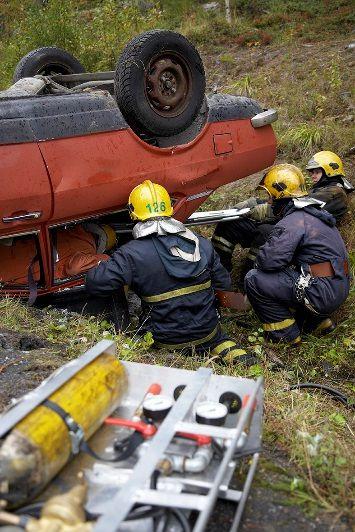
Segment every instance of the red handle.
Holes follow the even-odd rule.
[[[209,436],[202,435],[182,432],[178,432],[177,431],[176,436],[178,436],[196,441],[196,442],[198,446],[207,445],[211,444],[212,438]]]
[[[141,433],[145,439],[150,438],[157,432],[157,428],[153,425],[141,422],[135,421],[119,418],[105,418],[105,424],[110,425],[120,426],[133,429]],[[177,432],[175,436],[178,436],[196,441],[198,446],[207,445],[211,444],[211,437],[203,435],[181,432]]]
[[[243,408],[246,407],[248,402],[250,398],[250,395],[246,394],[248,395],[243,396],[242,401],[242,406]],[[252,411],[255,411],[257,404],[256,398],[253,404]]]
[[[152,384],[151,384],[146,393],[146,395],[149,394],[155,395],[159,395],[161,392],[162,388],[160,384],[158,383],[154,383]]]
[[[105,418],[105,424],[112,425],[120,426],[133,429],[141,433],[144,438],[150,438],[155,434],[157,430],[154,425],[148,424],[141,422],[135,421],[119,418]]]

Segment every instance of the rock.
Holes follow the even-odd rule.
[[[342,120],[343,123],[350,123],[352,122],[354,118],[353,115],[349,115],[345,116]]]
[[[203,9],[206,11],[213,11],[219,9],[219,3],[217,2],[210,2],[202,5]]]
[[[2,334],[0,334],[0,348],[5,349],[9,349],[10,347],[7,341],[6,335]]]

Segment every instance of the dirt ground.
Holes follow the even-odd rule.
[[[324,513],[313,516],[306,515],[301,506],[292,502],[288,493],[283,493],[279,486],[292,479],[292,469],[287,459],[281,456],[279,452],[268,447],[263,452],[251,490],[241,526],[241,531],[292,532],[297,529],[302,532],[312,531],[316,530],[321,532],[331,530],[338,532],[346,532],[351,530],[351,526],[346,522],[334,521],[334,517]],[[0,327],[0,411],[6,408],[12,401],[35,387],[52,372],[67,361],[65,345],[59,345],[44,341],[34,335],[13,332]],[[234,514],[236,508],[234,504],[220,500],[216,506],[208,526],[208,532],[214,532],[228,530],[232,523]]]
[[[13,332],[6,329],[0,328],[0,411],[10,404],[12,400],[21,396],[37,386],[51,373],[57,368],[65,363],[63,355],[65,352],[65,347],[51,344],[35,336]]]

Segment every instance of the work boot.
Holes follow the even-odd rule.
[[[328,334],[335,330],[336,326],[333,321],[329,318],[325,318],[314,330],[313,333],[319,335],[323,336]]]
[[[257,364],[257,357],[256,353],[249,353],[242,349],[234,349],[230,351],[224,356],[220,358],[223,365],[241,364],[247,367]]]
[[[288,346],[292,348],[296,348],[299,347],[302,342],[301,336],[298,336],[294,339],[289,341],[284,339],[274,340],[268,336],[264,336],[265,340],[265,345],[267,346],[268,345],[272,346],[276,344],[279,345],[283,345]]]
[[[302,342],[300,335],[293,340],[289,342],[286,342],[286,345],[288,345],[293,348],[300,346],[300,345]]]

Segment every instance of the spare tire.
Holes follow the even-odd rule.
[[[204,100],[205,92],[205,74],[202,60],[196,49],[183,35],[167,30],[153,30],[140,34],[127,44],[120,57],[115,71],[115,96],[119,107],[126,120],[132,128],[140,133],[149,133],[161,136],[170,136],[182,132],[194,121]]]
[[[85,72],[84,68],[76,58],[66,51],[56,47],[42,47],[30,52],[21,59],[17,65],[14,73],[13,80],[15,82],[25,77],[32,77],[36,75],[42,75],[49,76],[55,74],[72,74]]]

